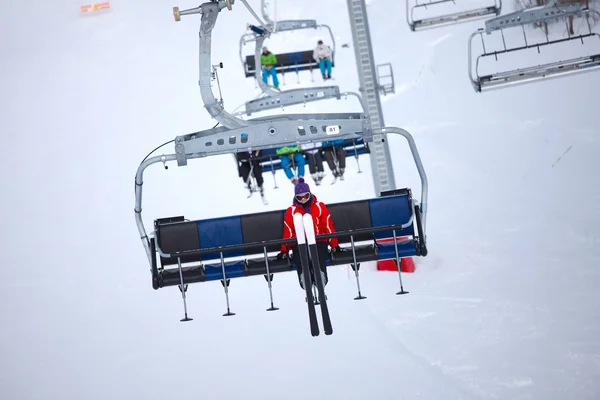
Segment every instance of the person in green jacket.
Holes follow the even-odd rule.
[[[304,157],[302,153],[300,153],[300,145],[294,145],[288,146],[280,147],[276,149],[276,153],[280,158],[282,168],[284,172],[291,182],[295,185],[300,177],[304,177],[305,171],[305,166],[306,162]],[[295,163],[299,172],[297,178],[292,171],[290,163],[291,165],[292,158]]]
[[[273,87],[278,90],[279,86],[279,83],[275,66],[277,64],[277,60],[276,56],[267,49],[267,47],[263,47],[263,52],[261,56],[262,74],[262,78],[264,83],[268,85],[268,76],[271,75],[273,80]]]

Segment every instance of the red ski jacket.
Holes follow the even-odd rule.
[[[326,205],[318,200],[314,194],[311,194],[312,198],[309,208],[312,216],[315,229],[315,235],[334,233],[336,232],[330,213]],[[296,237],[295,229],[293,219],[293,215],[297,213],[304,215],[307,211],[301,206],[295,203],[287,209],[284,216],[284,226],[283,239],[286,239]],[[318,242],[326,242],[332,247],[338,246],[338,238],[332,238],[330,239],[317,239]],[[281,251],[287,253],[291,248],[292,244],[282,244]]]

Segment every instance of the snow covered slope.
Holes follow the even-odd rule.
[[[177,135],[214,126],[202,104],[197,87],[197,43],[199,18],[172,19],[171,6],[192,7],[198,3],[161,4],[157,2],[114,1],[112,13],[80,19],[77,0],[58,3],[12,2],[2,14],[1,143],[4,153],[0,175],[3,190],[1,216],[3,222],[0,351],[0,391],[10,399],[198,399],[597,399],[600,395],[600,296],[596,293],[600,278],[600,179],[600,135],[593,88],[600,84],[600,75],[593,73],[476,95],[467,80],[466,39],[482,22],[416,33],[408,32],[403,4],[388,0],[371,0],[368,8],[377,63],[393,62],[398,92],[383,99],[386,124],[405,128],[415,136],[430,181],[429,256],[418,260],[416,273],[402,275],[408,295],[396,296],[399,275],[361,267],[361,288],[368,299],[354,302],[356,283],[349,267],[331,268],[328,294],[335,333],[330,337],[310,337],[304,300],[295,274],[278,274],[274,281],[275,312],[267,313],[269,295],[263,277],[232,280],[230,298],[234,317],[222,318],[226,303],[220,283],[190,284],[187,307],[194,322],[180,324],[183,309],[177,288],[154,291],[133,216],[133,178],[139,162],[153,148]],[[276,177],[280,189],[272,189],[273,177],[266,173],[268,208],[256,198],[247,200],[231,156],[197,161],[184,168],[154,166],[145,174],[144,220],[173,215],[200,218],[284,208],[293,192],[280,171]],[[238,3],[233,11],[223,12],[213,33],[213,60],[225,63],[220,82],[228,111],[259,94],[252,80],[244,78],[237,44],[251,15]],[[352,43],[345,1],[278,0],[279,18],[316,18],[332,27],[338,43]],[[347,181],[331,186],[311,187],[323,201],[333,202],[373,196],[369,161],[360,157],[361,175],[350,158]],[[390,139],[398,187],[419,188],[418,177],[403,139]],[[335,82],[344,90],[358,90],[352,48],[340,50]],[[306,106],[306,110],[357,110],[355,102],[342,100]],[[312,48],[315,34],[306,32],[307,49]],[[257,11],[260,1],[249,1]]]

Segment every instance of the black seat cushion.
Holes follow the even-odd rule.
[[[267,274],[266,265],[264,258],[259,258],[255,259],[250,259],[246,260],[245,270],[247,276],[256,275],[260,275]],[[269,265],[269,273],[275,273],[288,271],[292,270],[292,266],[287,258],[279,261],[276,257],[268,257]]]
[[[355,246],[355,253],[357,262],[362,262],[373,261],[378,259],[378,248],[374,245],[364,245],[362,246]],[[341,252],[334,252],[330,254],[331,265],[335,265],[354,264],[354,256],[352,250],[349,248]]]

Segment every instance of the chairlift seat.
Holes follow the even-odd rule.
[[[160,257],[161,266],[151,268],[157,276],[152,279],[158,283],[154,288],[180,285],[178,266],[168,267],[177,264],[177,257],[183,260],[191,260],[196,264],[200,259],[200,265],[182,265],[183,279],[185,284],[267,274],[264,259],[265,245],[268,253],[279,252],[281,244],[277,242],[283,237],[283,220],[285,209],[270,212],[240,215],[193,221],[184,221],[156,224],[156,236],[158,245],[163,252],[168,252],[171,257]],[[355,245],[356,262],[370,261],[395,258],[394,243],[376,244],[377,238],[390,238],[393,230],[378,232],[369,231],[370,229],[383,228],[412,221],[406,228],[396,227],[396,237],[411,237],[398,245],[400,257],[405,257],[418,255],[419,238],[415,224],[411,217],[413,213],[412,197],[410,189],[402,189],[395,194],[374,199],[360,200],[344,203],[335,203],[328,205],[339,236],[338,240],[343,247],[351,243],[350,234],[355,242],[368,240],[374,243],[366,245]],[[331,254],[327,261],[327,266],[355,263],[351,247],[342,252]],[[268,256],[269,270],[271,274],[289,271],[297,268],[287,260],[278,260],[272,254]],[[188,253],[215,249],[207,253],[192,257]],[[219,256],[223,251],[223,266],[220,259],[215,260],[214,254]],[[364,231],[354,233],[358,228]]]
[[[203,265],[198,265],[196,266],[182,267],[182,274],[184,282],[188,283],[193,283],[204,282],[206,278]],[[180,277],[178,269],[162,269],[159,274],[158,279],[158,287],[172,286],[176,286],[180,284]],[[177,261],[175,258],[175,264]]]
[[[455,0],[426,0],[422,2],[407,0],[406,5],[406,16],[407,22],[411,31],[418,31],[433,28],[437,28],[455,24],[464,23],[485,18],[492,15],[500,15],[502,8],[502,0],[494,0],[494,4],[467,9],[455,12],[424,17],[420,17],[415,18],[414,13],[418,10],[427,10],[431,9],[435,12],[441,6],[445,6],[451,3],[456,4]]]
[[[192,250],[198,248],[199,239],[197,223],[193,221],[185,221],[177,219],[171,221],[164,219],[165,221],[158,220],[154,223],[157,241],[160,245],[160,248],[166,253],[171,253],[184,252],[188,250]],[[182,255],[179,258],[181,263],[201,262],[201,256],[196,254],[190,255]],[[160,264],[164,266],[178,264],[178,258],[167,258],[160,256]]]
[[[276,54],[277,62],[275,68],[278,73],[297,72],[308,70],[319,69],[319,63],[313,59],[313,50],[303,51],[290,53]],[[256,68],[254,55],[247,55],[244,65],[246,77],[255,77],[255,68]],[[334,61],[332,56],[332,68],[334,65]]]
[[[377,258],[377,249],[375,245],[374,233],[363,233],[355,235],[350,235],[338,238],[339,245],[346,251],[331,253],[331,264],[336,265],[354,263],[354,255],[357,262],[373,260]],[[369,202],[361,201],[350,201],[352,202],[332,204],[329,208],[337,231],[348,231],[354,229],[370,228],[372,224]],[[357,242],[371,241],[371,244],[361,245],[355,245],[355,254],[351,251],[347,251],[347,245],[351,245],[352,241]]]
[[[593,16],[600,17],[600,12],[584,7],[580,2],[557,7],[551,4],[518,11],[486,21],[485,28],[481,28],[471,34],[469,38],[468,49],[468,63],[469,77],[474,90],[478,92],[519,84],[543,80],[600,69],[600,33],[594,30],[589,20]],[[542,48],[547,48],[560,44],[573,44],[572,48],[578,47],[582,50],[579,57],[572,57],[543,62],[533,65],[529,63],[515,68],[509,68],[491,73],[479,73],[480,60],[497,60],[506,54],[529,51],[535,49],[539,54]],[[546,42],[531,42],[525,27],[529,24],[536,24],[555,19],[562,19],[568,28],[567,18],[576,17],[587,22],[587,32],[577,35],[568,33],[566,37],[552,38],[546,32]],[[490,50],[486,49],[486,38],[493,35],[502,37],[502,48]],[[522,41],[515,45],[507,41],[505,32],[520,28],[522,35]],[[476,36],[481,44],[481,50],[475,53],[472,48]],[[591,56],[589,46],[595,47]]]
[[[225,262],[225,271],[226,279],[236,278],[245,276],[245,260],[237,260],[239,261]],[[224,279],[222,270],[223,269],[220,263],[204,265],[205,276],[207,281],[214,280],[220,280]],[[178,280],[177,284],[181,283]]]
[[[247,243],[267,241],[273,238],[280,238],[283,234],[284,210],[278,210],[264,213],[250,214],[241,216],[242,232],[244,239]],[[256,247],[249,247],[244,250],[246,255],[250,256],[259,254],[264,257],[249,258],[245,262],[245,271],[248,276],[257,275],[265,275],[267,272],[267,267],[264,256],[264,247]],[[288,271],[292,270],[292,265],[288,259],[279,260],[274,256],[267,256],[269,269],[269,273],[274,273]],[[267,253],[280,252],[280,245],[266,245]]]

